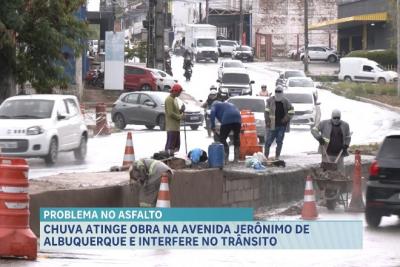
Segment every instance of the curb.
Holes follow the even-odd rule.
[[[400,108],[395,106],[390,105],[374,100],[369,99],[367,98],[356,96],[355,95],[355,99],[359,101],[368,103],[376,105],[390,110],[395,112],[400,113]]]

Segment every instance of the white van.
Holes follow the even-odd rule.
[[[345,57],[340,60],[340,67],[338,76],[339,80],[351,81],[370,82],[376,82],[382,84],[392,82],[396,82],[398,78],[398,74],[393,71],[385,71],[383,67],[376,62],[366,58],[354,57]]]

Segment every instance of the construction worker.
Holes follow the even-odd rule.
[[[259,96],[269,96],[268,89],[267,91],[267,87],[264,83],[261,87],[261,91],[256,95]]]
[[[277,86],[275,90],[275,95],[271,97],[267,100],[267,104],[264,115],[265,117],[266,135],[266,139],[264,153],[265,157],[269,158],[270,148],[276,138],[276,145],[275,159],[278,160],[280,156],[283,144],[284,137],[286,132],[290,131],[290,121],[294,113],[294,109],[292,105],[287,98],[284,97],[283,91],[283,87]]]
[[[155,207],[160,186],[161,178],[163,175],[167,175],[170,182],[173,175],[172,169],[162,162],[157,160],[151,159],[141,159],[133,162],[129,169],[130,183],[131,185],[138,184],[139,186],[139,203],[140,207]]]
[[[320,144],[318,150],[322,155],[321,160],[323,162],[328,162],[333,163],[338,157],[337,165],[338,170],[344,175],[344,157],[349,155],[347,151],[351,141],[351,137],[349,125],[347,122],[341,120],[341,113],[339,109],[332,110],[331,119],[321,121],[319,124],[311,129],[311,132],[314,137]],[[338,159],[339,153],[340,157]]]
[[[226,140],[232,130],[233,132],[234,154],[234,162],[237,162],[239,158],[240,148],[240,141],[241,119],[241,115],[239,109],[231,103],[225,102],[215,101],[211,108],[210,116],[210,120],[211,128],[215,135],[217,135],[215,127],[215,119],[217,118],[221,125],[219,137],[219,141],[224,145],[225,157],[225,162],[227,163],[229,159],[229,146]]]
[[[166,98],[165,103],[165,119],[167,135],[167,141],[165,147],[165,151],[170,155],[172,155],[180,149],[180,123],[184,115],[185,106],[184,103],[180,109],[178,102],[176,98],[180,96],[180,95],[183,90],[181,86],[177,83],[173,85],[170,91],[170,95]]]

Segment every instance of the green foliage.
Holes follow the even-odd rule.
[[[384,66],[393,66],[397,65],[397,55],[395,51],[393,50],[370,50],[372,51],[364,50],[355,50],[357,51],[353,51],[346,55],[346,57],[360,57],[367,58],[371,60],[373,60]]]
[[[350,98],[354,98],[354,96],[380,95],[384,95],[395,96],[397,92],[396,84],[388,84],[382,85],[370,83],[357,83],[339,82],[341,83],[331,84],[332,92],[336,94],[343,95]]]
[[[56,86],[66,87],[67,82],[67,78],[65,74],[63,65],[67,64],[67,60],[61,50],[66,47],[72,49],[74,56],[78,56],[81,52],[84,45],[84,41],[89,34],[88,27],[84,21],[80,21],[75,15],[81,5],[86,2],[82,0],[71,0],[67,1],[51,0],[14,0],[12,1],[2,1],[0,8],[0,55],[8,60],[18,83],[23,84],[28,81],[31,82],[33,87],[40,93],[51,93],[51,89]],[[4,28],[16,35],[15,44],[9,36],[4,34]],[[13,56],[13,51],[16,51],[16,57]]]
[[[125,59],[131,59],[134,57],[138,57],[140,60],[140,62],[144,62],[146,61],[147,53],[147,42],[141,41],[139,42],[134,43],[132,48],[129,48],[129,46],[125,46],[125,51],[127,54],[125,55]]]

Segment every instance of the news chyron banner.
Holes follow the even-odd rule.
[[[213,248],[230,249],[362,249],[363,227],[361,220],[347,221],[327,221],[323,220],[309,221],[298,220],[288,221],[279,220],[261,221],[253,221],[253,209],[249,208],[168,208],[162,209],[150,208],[40,208],[40,249],[60,251],[68,249],[97,249],[101,248],[110,249],[134,248],[139,249],[209,249]]]

